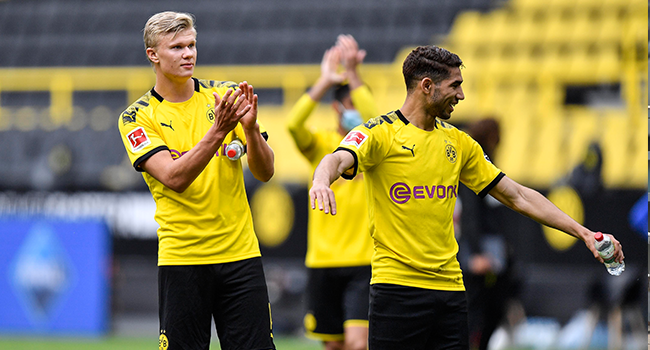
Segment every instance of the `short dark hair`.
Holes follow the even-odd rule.
[[[420,46],[412,50],[405,60],[402,69],[406,85],[408,91],[412,90],[422,78],[429,77],[436,84],[450,76],[450,68],[457,68],[461,67],[463,63],[459,56],[443,48],[432,45]]]
[[[334,99],[339,102],[343,102],[343,99],[349,96],[350,96],[350,88],[348,84],[340,84],[335,87],[334,92]]]

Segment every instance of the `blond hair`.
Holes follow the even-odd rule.
[[[143,32],[143,38],[145,49],[151,48],[155,48],[158,44],[160,37],[172,33],[175,35],[181,31],[188,29],[193,30],[196,36],[196,30],[194,24],[194,17],[192,14],[168,11],[155,14],[149,18],[145,25]]]

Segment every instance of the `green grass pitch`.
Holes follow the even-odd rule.
[[[14,337],[0,336],[0,350],[79,350],[134,350],[157,349],[158,342],[156,338],[142,338],[108,337],[95,339],[79,338]],[[313,341],[299,337],[276,336],[275,341],[277,350],[320,350],[322,347],[319,342]],[[210,348],[212,350],[221,350],[217,342],[213,342]]]

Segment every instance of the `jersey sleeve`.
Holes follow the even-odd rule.
[[[318,104],[316,101],[312,100],[309,94],[305,93],[293,107],[289,113],[287,127],[297,147],[303,154],[313,146],[314,138],[313,134],[305,125],[306,121]]]
[[[351,90],[350,94],[352,102],[355,108],[361,115],[364,123],[370,119],[378,116],[379,114],[377,106],[370,90],[365,84],[355,89]]]
[[[260,133],[267,142],[269,137],[268,132],[262,123],[258,120],[257,122],[259,126]]]
[[[460,181],[477,194],[482,197],[486,196],[491,189],[506,175],[491,162],[478,143],[465,133],[461,132],[460,140],[463,150],[464,163],[460,175]]]
[[[340,143],[338,148],[334,151],[346,151],[351,153],[354,158],[354,165],[340,176],[346,179],[351,179],[355,177],[357,173],[367,171],[382,161],[386,153],[385,148],[389,143],[385,140],[385,135],[375,130],[371,130],[367,128],[362,124],[349,132]]]
[[[118,123],[118,128],[125,148],[130,161],[136,170],[141,172],[145,171],[139,166],[147,159],[157,152],[169,149],[160,136],[153,123],[151,116],[146,111],[135,106],[134,104],[121,114]]]

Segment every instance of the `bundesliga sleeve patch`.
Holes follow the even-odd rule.
[[[127,138],[129,141],[131,146],[132,152],[137,152],[151,143],[146,133],[142,127],[138,127],[127,134]]]
[[[484,157],[488,162],[492,163],[490,159],[486,153],[484,153]]]
[[[347,145],[354,146],[358,148],[367,140],[368,136],[363,133],[363,132],[355,130],[356,131],[351,131],[344,139],[341,143],[341,145]]]

